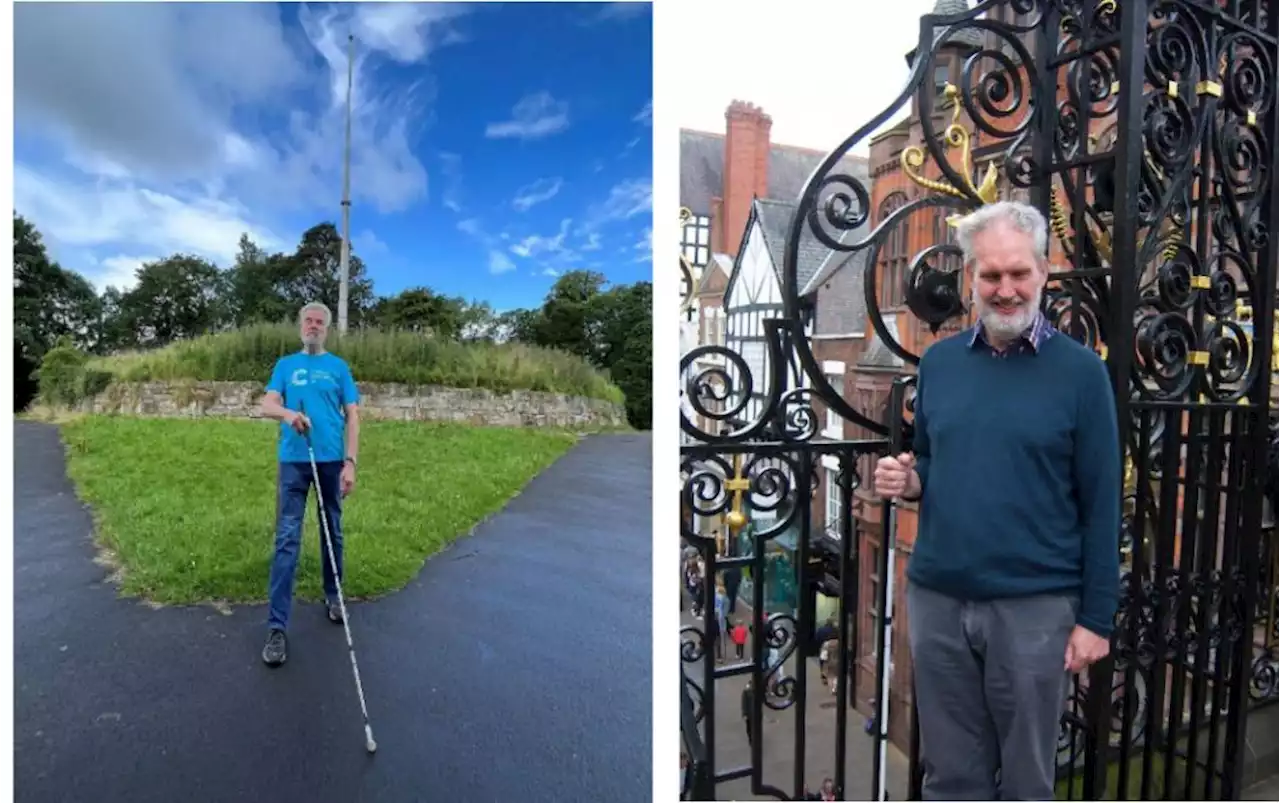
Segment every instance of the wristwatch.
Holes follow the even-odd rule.
[[[350,462],[355,467],[357,463],[355,458],[350,456],[344,457],[344,463]]]

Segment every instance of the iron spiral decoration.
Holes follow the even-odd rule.
[[[748,676],[761,679],[760,712],[785,712],[803,730],[810,687],[805,675],[819,623],[814,592],[838,598],[839,643],[853,652],[849,673],[867,683],[859,663],[880,624],[858,607],[870,558],[853,508],[868,505],[865,470],[897,434],[911,442],[913,402],[884,415],[831,384],[807,332],[813,311],[801,288],[801,264],[817,242],[833,259],[856,255],[869,331],[911,374],[928,344],[973,320],[959,248],[943,235],[894,253],[903,232],[946,232],[954,218],[1002,198],[1023,198],[1042,210],[1049,222],[1051,272],[1041,306],[1052,327],[1099,353],[1114,380],[1127,476],[1117,542],[1123,557],[1110,657],[1072,682],[1059,725],[1058,777],[1088,797],[1117,794],[1107,785],[1113,772],[1151,793],[1155,770],[1133,757],[1177,761],[1180,738],[1202,750],[1215,732],[1213,766],[1163,793],[1196,798],[1238,794],[1246,716],[1237,703],[1276,704],[1277,580],[1260,529],[1264,474],[1277,442],[1275,417],[1265,404],[1273,377],[1277,244],[1277,0],[981,0],[963,14],[925,17],[906,83],[893,101],[824,156],[798,195],[780,263],[781,313],[766,322],[758,351],[702,344],[681,359],[682,535],[716,574],[750,576],[755,656],[715,667],[705,624],[681,628],[682,675],[710,753],[694,757],[686,798],[710,798],[719,784],[749,780],[752,795],[792,799],[803,791],[806,748],[797,735],[797,770],[784,789],[765,773],[759,749],[725,759],[716,753],[714,684]],[[850,173],[847,160],[910,103],[912,130],[895,157],[909,194],[894,208],[882,204],[883,189]],[[795,610],[753,610],[767,581],[795,583]],[[839,515],[824,527],[817,501],[824,482],[841,494]],[[854,440],[828,438],[823,414],[871,434]],[[794,550],[786,578],[766,580],[766,567],[780,548]],[[863,798],[836,761],[837,791],[845,798]],[[879,267],[891,258],[905,266],[888,289]],[[722,543],[694,525],[694,519],[720,521]],[[836,701],[840,723],[857,701],[850,690]],[[935,69],[944,55],[951,67],[945,86],[934,86]],[[848,751],[855,736],[841,723],[836,741]],[[903,303],[881,308],[886,289]]]

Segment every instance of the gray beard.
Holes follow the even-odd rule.
[[[1042,291],[1037,293],[1033,299],[1022,306],[1017,316],[1011,319],[986,305],[975,291],[972,296],[973,302],[978,311],[979,318],[984,327],[993,337],[1007,341],[1012,341],[1022,334],[1034,321],[1042,300]]]

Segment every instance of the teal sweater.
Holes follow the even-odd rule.
[[[965,600],[985,600],[1057,592],[1079,593],[1082,598],[1077,624],[1102,636],[1110,636],[1118,603],[1121,467],[1114,394],[1103,362],[1091,351],[1062,333],[1047,338],[1037,352],[1027,347],[998,358],[971,330],[942,340],[927,350],[919,365],[913,449],[922,486],[920,529],[907,571],[911,582]]]

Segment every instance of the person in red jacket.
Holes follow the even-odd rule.
[[[731,638],[735,646],[736,655],[739,660],[744,659],[744,650],[747,638],[747,626],[741,622],[737,622],[731,630]]]

